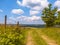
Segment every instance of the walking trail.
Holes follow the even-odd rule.
[[[27,37],[27,41],[26,45],[34,45],[34,42],[32,36],[32,31],[29,31]]]
[[[49,38],[47,35],[43,34],[41,34],[43,33],[39,31],[36,33],[38,33],[41,38],[42,36],[42,40],[43,38],[47,44],[50,45],[58,45],[55,40]]]

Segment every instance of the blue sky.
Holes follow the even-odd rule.
[[[60,2],[59,0],[42,0],[44,1],[40,0],[30,0],[32,1],[28,0],[29,1],[25,0],[0,0],[0,23],[4,23],[4,17],[6,14],[8,18],[7,23],[16,23],[18,21],[22,24],[44,24],[43,20],[42,22],[41,13],[43,12],[41,12],[44,8],[48,6],[49,2],[50,3],[59,7],[59,5],[58,5]],[[34,3],[34,1],[35,1],[35,2]],[[41,4],[40,5],[40,3],[41,3]]]

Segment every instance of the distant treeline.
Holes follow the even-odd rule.
[[[46,25],[34,24],[19,24],[19,27],[31,27],[42,28],[46,27]],[[16,26],[18,24],[7,24],[7,26]],[[4,26],[4,24],[0,24],[1,27],[1,25]]]

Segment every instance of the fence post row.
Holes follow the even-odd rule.
[[[7,24],[7,15],[5,15],[5,23],[4,21],[5,28],[6,30]],[[17,29],[19,26],[19,20],[17,23]]]

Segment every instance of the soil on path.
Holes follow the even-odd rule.
[[[34,45],[34,42],[32,36],[32,31],[29,31],[27,37],[27,41],[26,45]]]

